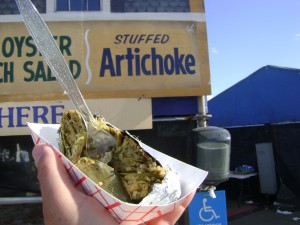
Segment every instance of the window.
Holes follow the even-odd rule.
[[[190,12],[189,0],[111,0],[111,11],[114,12]]]
[[[100,11],[100,0],[57,0],[56,3],[56,10],[59,11]]]
[[[8,15],[19,14],[19,11],[16,3],[15,0],[4,0],[0,1],[0,15]],[[32,2],[35,6],[39,12],[40,13],[46,13],[46,0],[32,0]]]

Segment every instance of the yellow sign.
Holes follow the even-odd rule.
[[[73,75],[85,98],[129,98],[175,96],[197,96],[210,94],[210,81],[207,46],[206,24],[202,22],[189,21],[102,21],[71,21],[47,22],[52,33],[71,70]],[[0,85],[1,89],[0,102],[15,101],[50,100],[57,100],[66,99],[60,86],[42,58],[33,41],[22,22],[12,23],[0,23],[0,41],[1,47],[0,72]]]
[[[63,100],[61,101],[41,101],[19,102],[12,102],[0,103],[0,136],[23,135],[29,135],[29,130],[27,126],[28,122],[51,124],[60,124],[64,109],[75,109],[70,100]],[[152,128],[152,114],[151,99],[143,99],[139,101],[133,98],[125,98],[119,99],[113,98],[115,99],[91,99],[87,100],[87,104],[93,114],[101,114],[105,119],[108,122],[123,130],[148,129]]]

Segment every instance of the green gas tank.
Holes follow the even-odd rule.
[[[229,180],[230,164],[231,138],[230,133],[225,129],[217,127],[211,126],[206,126],[193,129],[193,144],[196,150],[197,154],[197,167],[204,170],[208,171],[208,175],[203,184],[216,186],[222,182]]]

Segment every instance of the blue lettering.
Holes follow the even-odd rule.
[[[17,113],[17,127],[25,127],[27,126],[26,122],[25,124],[21,121],[23,121],[23,118],[27,118],[29,117],[28,112],[30,109],[30,107],[16,107]]]
[[[40,122],[39,121],[40,118],[42,120],[40,121],[47,124],[48,122],[47,117],[46,117],[48,113],[48,108],[45,106],[34,106],[32,107],[33,109],[33,116],[34,114],[33,121],[36,123]]]
[[[122,73],[128,76],[153,75],[184,75],[188,74],[192,75],[196,73],[195,67],[196,63],[195,57],[191,54],[180,54],[178,48],[174,48],[172,54],[167,54],[163,55],[156,52],[156,48],[151,48],[150,54],[141,55],[139,48],[134,48],[134,54],[131,48],[127,48],[126,54],[121,54],[112,56],[112,51],[108,48],[104,48],[100,68],[100,77],[104,77],[106,72],[110,74],[111,77],[122,76]],[[141,40],[147,36],[141,34],[140,38]],[[153,37],[149,35],[146,37],[150,39]]]
[[[116,44],[120,44],[122,40],[122,35],[117,35],[115,39],[117,40],[113,42]]]
[[[54,124],[58,123],[57,119],[60,115],[61,118],[63,115],[64,105],[53,105],[55,106],[50,106],[51,110],[52,124]],[[59,112],[58,111],[59,109],[63,109]]]
[[[164,64],[165,70],[168,75],[172,75],[174,72],[174,61],[173,57],[169,54],[165,56]]]
[[[122,60],[126,59],[125,58],[125,56],[123,55],[117,55],[116,58],[116,74],[117,76],[121,76],[121,64]]]
[[[196,71],[194,71],[196,70],[189,67],[194,67],[195,65],[195,59],[193,55],[189,54],[186,56],[185,62],[186,66],[186,68],[187,72],[192,75],[193,73],[194,75]]]
[[[134,58],[134,57],[130,48],[128,49],[127,50],[127,55],[125,57],[128,61],[128,76],[132,76],[133,74],[133,66],[132,62]]]
[[[151,75],[151,70],[147,70],[146,65],[146,61],[148,58],[149,60],[151,56],[149,55],[151,54],[147,54],[143,56],[141,64],[142,70],[145,75]]]
[[[135,53],[137,53],[135,56],[136,73],[136,76],[140,76],[141,74],[140,61],[140,57],[139,52],[140,52],[139,48],[135,48]]]
[[[64,105],[53,105],[49,107],[45,106],[28,106],[8,107],[7,110],[7,114],[3,113],[4,109],[0,107],[0,128],[3,128],[6,123],[5,127],[9,128],[18,127],[25,127],[27,126],[26,122],[28,122],[28,118],[33,118],[33,122],[37,123],[39,122],[46,123],[44,124],[49,123],[50,120],[52,124],[57,124],[60,119],[63,115]],[[16,124],[15,126],[14,120],[16,117]],[[5,123],[3,122],[6,120],[8,121]]]
[[[14,107],[8,107],[8,115],[3,115],[3,108],[0,108],[0,128],[3,128],[3,125],[2,120],[3,118],[7,118],[8,120],[8,127],[14,127],[13,119]]]
[[[103,51],[102,59],[101,63],[100,72],[100,77],[104,77],[106,69],[107,70],[108,70],[111,76],[116,76],[115,69],[114,71],[114,66],[110,49],[108,48],[104,48]]]
[[[163,63],[163,57],[160,55],[156,55],[156,50],[155,48],[151,48],[152,60],[152,71],[153,75],[157,75],[157,59],[158,61],[159,74],[162,75],[164,74]]]
[[[179,57],[179,53],[178,48],[174,48],[175,60],[175,66],[176,74],[181,74],[179,73],[186,74],[186,72],[185,68],[183,64],[184,55],[180,55]]]
[[[159,43],[161,36],[161,34],[159,34],[157,35],[156,36],[154,40],[153,43]]]
[[[164,44],[168,42],[170,38],[169,35],[165,34],[123,34],[119,34],[115,36],[115,41],[112,43],[117,44],[139,44],[143,43],[146,44],[150,43],[155,44]]]
[[[137,43],[139,44],[140,42],[144,42],[145,41],[145,37],[146,35],[145,34],[141,34],[139,37],[139,39]]]

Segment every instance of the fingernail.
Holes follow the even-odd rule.
[[[32,154],[34,161],[35,165],[37,166],[38,163],[40,159],[44,153],[44,151],[42,151],[42,147],[40,145],[36,145],[33,150],[32,153]]]

